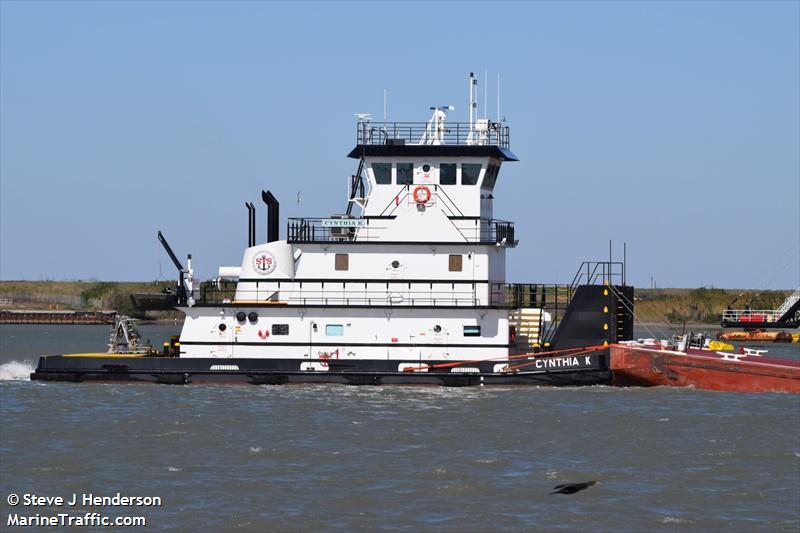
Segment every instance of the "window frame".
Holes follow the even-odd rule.
[[[466,186],[477,186],[480,182],[481,176],[481,172],[483,169],[483,163],[461,163],[461,177],[460,184]],[[475,167],[476,165],[478,168],[477,175],[474,183],[464,183],[465,173],[465,167]]]
[[[392,185],[392,178],[393,174],[392,170],[393,164],[390,162],[371,162],[370,165],[370,169],[373,175],[376,185]],[[388,181],[378,181],[378,175],[375,170],[375,165],[388,165]]]
[[[340,337],[344,336],[344,324],[325,324],[325,336],[334,337]],[[338,333],[330,333],[330,328],[337,328]]]
[[[395,171],[395,184],[400,185],[412,185],[414,182],[414,162],[398,162],[394,165]],[[408,182],[400,182],[400,167],[402,166],[409,169]]]
[[[458,185],[458,163],[439,163],[439,178],[438,183],[441,185],[451,186],[452,185]],[[452,167],[453,169],[452,183],[444,183],[442,180],[442,167],[445,166]]]
[[[482,337],[481,329],[481,325],[463,325],[463,337]]]

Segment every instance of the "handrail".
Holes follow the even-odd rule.
[[[740,309],[738,310],[727,310],[723,311],[723,321],[738,322],[776,322],[783,316],[778,311],[773,309],[767,310],[762,310]]]
[[[347,305],[390,306],[394,307],[427,305],[436,306],[480,306],[491,305],[485,296],[485,291],[481,296],[474,286],[466,290],[455,291],[451,289],[447,290],[433,291],[428,288],[416,290],[407,288],[407,281],[388,282],[386,288],[369,290],[353,286],[346,289],[339,284],[328,283],[328,287],[313,289],[295,288],[290,290],[270,288],[239,289],[236,282],[206,282],[201,285],[197,302],[202,305],[227,304],[231,303],[250,304],[339,305]]]
[[[452,207],[448,206],[452,213],[453,209],[458,212],[458,216],[463,216],[463,212],[457,207],[457,205],[450,197],[447,193],[444,187],[438,184],[434,186],[437,196],[441,196],[450,203]],[[444,201],[445,205],[448,204]],[[455,211],[453,213],[455,216]]]
[[[781,316],[789,310],[800,298],[800,288],[798,288],[788,297],[786,299],[783,303],[778,309],[777,311]]]
[[[384,122],[358,121],[357,126],[357,145],[416,144],[424,143],[430,136],[430,126],[428,122]],[[448,145],[468,145],[510,147],[510,135],[509,126],[495,122],[489,122],[485,129],[477,129],[475,124],[459,122],[447,122],[441,130],[437,130],[436,143]]]
[[[362,218],[288,218],[287,223],[287,243],[337,242],[349,241],[354,242],[378,242],[384,239],[385,232],[388,228],[385,222],[380,219]],[[512,222],[494,219],[475,219],[476,226],[474,232],[465,232],[465,228],[456,226],[462,238],[464,243],[493,244],[511,247],[515,246],[519,243],[515,238],[515,228]],[[420,241],[430,238],[425,234],[420,233]]]
[[[792,321],[792,317],[786,316],[800,300],[800,287],[786,298],[779,308],[775,309],[727,309],[723,311],[722,319],[723,325],[727,323],[758,323],[762,324],[771,323],[783,323],[788,321]]]
[[[612,261],[584,261],[579,268],[570,284],[572,289],[581,284],[593,285],[600,279],[603,284],[624,284],[624,263]]]
[[[387,205],[380,213],[379,216],[387,216],[387,212],[390,208],[388,215],[391,215],[397,208],[401,202],[401,201],[405,201],[409,194],[409,187],[411,187],[407,184],[401,186],[400,191],[394,196],[391,199]],[[402,199],[400,199],[400,195],[403,194],[403,190],[405,193]]]

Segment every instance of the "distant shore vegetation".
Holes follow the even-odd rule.
[[[135,308],[131,298],[133,293],[160,293],[163,289],[174,286],[175,281],[131,282],[77,281],[0,281],[0,306],[5,309],[74,310],[112,311],[142,319],[172,319],[183,315],[176,311],[144,312]],[[747,304],[752,310],[778,308],[792,291],[778,290],[766,291],[702,287],[694,289],[676,288],[635,288],[635,312],[637,319],[644,322],[716,324],[721,321],[721,314],[729,304],[735,309],[743,309]]]
[[[77,281],[0,281],[0,305],[6,309],[43,310],[76,310],[111,311],[141,319],[165,319],[179,316],[180,312],[143,312],[134,306],[131,295],[137,293],[160,293],[163,289],[174,286],[175,281],[132,282]]]
[[[645,322],[664,322],[674,324],[688,323],[707,324],[717,324],[721,322],[721,315],[729,305],[734,309],[743,309],[747,306],[754,310],[777,309],[792,292],[779,290],[766,291],[701,287],[694,289],[635,289],[635,313],[638,319]]]

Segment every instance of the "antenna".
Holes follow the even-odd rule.
[[[487,119],[488,103],[488,71],[489,70],[485,69],[484,84],[484,119]]]
[[[500,76],[498,73],[497,78],[497,114],[496,118],[497,122],[500,122],[501,118],[500,111]]]
[[[387,123],[387,89],[384,89],[383,94],[384,98],[383,115],[383,121]]]

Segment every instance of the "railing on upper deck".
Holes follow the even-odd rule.
[[[287,226],[287,243],[331,243],[354,242],[379,242],[385,240],[384,233],[388,227],[386,218],[353,218],[333,219],[311,218],[289,218]],[[509,246],[516,246],[514,222],[492,219],[458,220],[458,224],[454,224],[466,243]]]
[[[579,285],[611,284],[614,285],[625,285],[625,262],[605,261],[596,262],[592,261],[585,261],[581,265],[576,273],[570,286],[573,289]]]
[[[484,146],[498,146],[502,148],[510,148],[510,132],[508,126],[500,123],[491,122],[483,129],[480,124],[473,124],[471,128],[469,123],[449,122],[440,128],[433,126],[428,122],[383,122],[359,121],[357,125],[357,145],[380,145],[393,144],[398,145],[409,144],[473,145]]]
[[[198,304],[203,305],[238,304],[245,305],[254,303],[282,305],[315,305],[403,307],[414,306],[462,306],[471,307],[488,305],[485,290],[482,296],[474,286],[467,285],[462,289],[453,288],[435,290],[428,288],[418,288],[420,284],[407,282],[400,280],[386,282],[384,287],[376,287],[376,283],[370,283],[368,289],[365,283],[343,282],[307,283],[315,288],[303,288],[304,283],[297,284],[286,280],[291,288],[275,288],[276,283],[279,287],[284,282],[273,282],[269,288],[240,289],[235,282],[203,282],[196,298]]]

